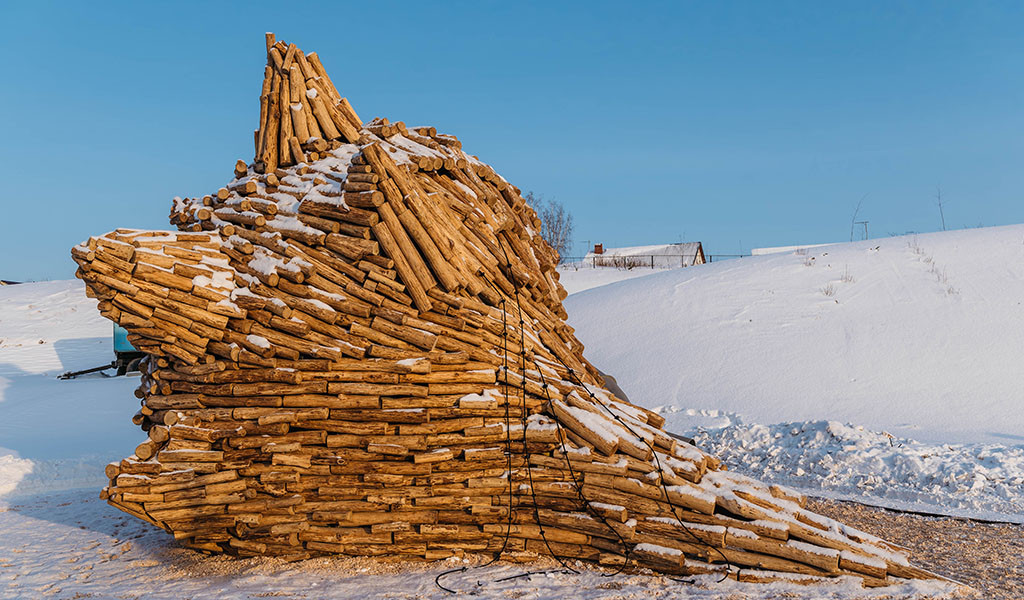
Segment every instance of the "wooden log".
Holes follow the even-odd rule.
[[[564,426],[590,443],[596,449],[606,455],[613,455],[618,448],[619,440],[613,434],[602,427],[598,418],[587,416],[587,412],[567,406],[560,402],[556,401],[551,403],[554,415]]]
[[[316,74],[316,76],[324,81],[325,90],[331,94],[331,98],[336,101],[341,98],[323,66],[316,52],[312,52],[306,55],[307,62]]]
[[[397,216],[410,236],[416,243],[429,263],[434,273],[445,288],[449,292],[458,288],[461,284],[459,277],[443,256],[441,252],[413,211],[405,210]]]
[[[429,312],[433,306],[425,291],[429,288],[424,288],[414,268],[405,258],[398,243],[385,223],[377,223],[371,227],[375,236],[382,248],[395,263],[395,267],[402,278],[402,282],[406,285],[407,289],[420,312]]]
[[[326,105],[322,97],[315,90],[311,90],[307,97],[310,101],[312,110],[316,118],[319,128],[323,131],[324,135],[327,139],[336,139],[341,137],[341,134],[336,127],[334,122],[329,113]]]
[[[290,84],[288,80],[288,70],[283,70],[279,87],[279,102],[280,120],[278,140],[278,165],[285,165],[295,164],[292,159],[292,152],[290,147],[289,140],[293,135],[293,129],[291,121],[291,107],[292,101],[290,95]]]
[[[337,111],[341,114],[351,123],[356,130],[361,129],[363,124],[346,97],[342,97],[337,102]]]
[[[262,154],[259,158],[263,166],[263,173],[273,172],[277,168],[278,162],[278,146],[280,123],[280,96],[281,78],[276,69],[272,74],[271,86],[268,99],[268,114],[266,126],[262,133],[263,144],[261,144]]]
[[[300,142],[300,138],[295,136],[288,137],[288,146],[290,153],[291,160],[295,163],[302,163],[307,161],[307,157],[301,147]]]

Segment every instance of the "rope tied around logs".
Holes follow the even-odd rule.
[[[644,443],[651,451],[660,473],[663,469],[657,451],[646,439],[635,431],[602,401],[593,394],[576,374],[575,370],[567,365],[555,352],[554,356],[581,388],[616,421],[635,437]],[[716,552],[725,562],[727,569],[719,583],[728,578],[728,574],[734,567],[737,572],[741,571],[717,548],[703,540],[689,529],[673,509],[671,513],[683,530],[699,544]],[[586,507],[597,514],[583,495],[582,490],[573,472],[566,448],[564,434],[558,418],[554,419],[560,435],[563,453],[578,492]],[[495,236],[504,256],[518,306],[519,300],[519,290],[508,253],[500,238]],[[626,552],[623,564],[614,575],[622,572],[628,562],[629,546],[625,541],[603,516],[599,515],[607,526],[615,533]],[[548,407],[553,413],[552,402],[542,368],[535,358],[534,363],[540,376]],[[674,509],[684,508],[672,502],[663,478],[658,479],[667,503]],[[525,338],[521,335],[521,351],[523,358],[523,376],[525,379],[525,359],[526,355]],[[671,578],[676,581],[693,583],[692,580]],[[523,330],[522,314],[520,310],[520,330]],[[523,390],[525,410],[525,384]]]
[[[497,562],[506,549],[512,526],[512,463],[511,456],[512,442],[510,430],[508,364],[508,333],[507,312],[505,296],[491,281],[487,281],[499,298],[499,304],[502,314],[502,357],[503,389],[505,397],[506,455],[508,459],[509,507],[507,528],[501,549],[487,562],[474,568],[484,568]],[[523,449],[535,520],[542,539],[551,556],[562,566],[564,570],[530,572],[491,580],[497,583],[538,574],[557,572],[578,574],[579,572],[566,564],[562,557],[551,548],[540,519],[527,441],[526,388],[522,385],[522,405]],[[631,553],[631,546],[608,521],[604,515],[595,510],[583,492],[580,480],[569,458],[567,437],[559,420],[554,419],[559,436],[559,442],[564,459],[575,489],[584,509],[600,519],[617,538],[623,551],[623,561],[613,573],[602,573],[602,577],[613,577],[622,573],[628,566]],[[660,472],[662,467],[655,448],[643,437],[639,435],[592,392],[587,387],[572,368],[565,364],[556,353],[555,357],[580,387],[615,420],[634,436],[650,448]],[[512,273],[511,261],[503,243],[495,236],[504,256],[515,296],[520,336],[520,364],[524,379],[527,368],[527,355],[525,343],[525,325],[520,304],[518,283]],[[673,509],[671,513],[683,530],[699,544],[716,552],[726,564],[726,571],[718,582],[724,582],[732,570],[740,571],[720,550],[703,540],[689,529]],[[447,575],[468,571],[470,567],[461,567],[440,573],[435,579],[435,586],[452,594],[459,593],[442,585],[439,581]],[[547,403],[547,408],[553,412],[553,406],[547,382],[540,364],[533,358],[534,363],[540,376]],[[672,502],[663,479],[659,482],[667,503],[674,509],[683,508]],[[669,577],[673,582],[694,584],[692,579]]]
[[[500,297],[499,305],[502,313],[502,355],[503,390],[505,398],[505,429],[506,437],[505,454],[507,458],[507,472],[509,501],[507,526],[501,549],[487,562],[472,568],[478,569],[487,567],[497,562],[505,551],[510,537],[513,521],[513,490],[511,420],[509,412],[508,349],[508,331],[506,301],[491,281],[486,280]],[[524,386],[521,417],[523,428],[523,450],[530,481],[530,488],[535,516],[542,539],[550,554],[564,568],[560,570],[529,572],[502,578],[493,579],[493,584],[533,575],[550,573],[579,574],[576,570],[569,566],[552,549],[544,532],[543,526],[540,522],[537,506],[537,500],[533,485],[532,471],[529,464],[529,452],[527,443],[526,392]],[[460,593],[441,584],[440,580],[450,574],[466,572],[470,567],[460,567],[439,573],[435,578],[435,585],[440,589],[453,594]],[[524,323],[517,296],[517,311],[519,315],[520,335],[520,342],[524,339]],[[525,373],[526,355],[522,343],[520,343],[523,371]],[[482,582],[478,582],[478,587],[482,586]]]
[[[559,361],[576,381],[588,394],[591,398],[600,405],[619,423],[638,439],[644,442],[651,450],[659,471],[663,470],[655,448],[644,438],[639,435],[604,403],[593,394],[580,379],[572,368],[566,365],[556,356]],[[736,568],[737,575],[742,569],[731,562],[720,549],[708,543],[691,531],[673,509],[671,513],[683,530],[698,543],[716,552],[725,562],[727,569],[718,583],[725,581],[730,571]],[[674,509],[684,509],[672,502],[663,478],[659,478],[659,482],[668,504]],[[689,579],[685,581],[692,583]]]

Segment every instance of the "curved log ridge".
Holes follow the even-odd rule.
[[[104,315],[129,330],[132,343],[145,353],[136,421],[148,435],[131,456],[108,466],[104,498],[117,508],[166,530],[187,547],[209,552],[306,557],[327,553],[436,559],[471,552],[517,557],[542,554],[684,574],[716,572],[752,582],[781,579],[808,582],[843,574],[860,577],[866,585],[884,585],[892,578],[928,577],[896,546],[805,510],[801,494],[728,472],[715,458],[664,432],[662,417],[608,393],[565,319],[554,251],[539,237],[540,221],[515,188],[482,161],[464,152],[456,137],[379,118],[364,125],[327,76],[318,58],[270,37],[253,163],[237,162],[233,181],[209,197],[175,199],[170,217],[178,232],[117,230],[72,248],[78,274]]]

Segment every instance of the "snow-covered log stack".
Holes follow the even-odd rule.
[[[846,574],[880,586],[893,577],[928,577],[897,547],[808,511],[800,494],[727,472],[713,457],[665,432],[661,416],[611,395],[565,320],[554,252],[539,236],[539,220],[517,190],[448,135],[378,119],[363,125],[314,57],[270,38],[255,159],[236,163],[234,180],[213,195],[175,200],[170,217],[178,232],[117,230],[72,249],[81,276],[105,316],[127,328],[136,347],[148,354],[138,394],[143,406],[134,419],[148,435],[129,458],[110,465],[103,497],[118,508],[167,530],[186,546],[208,552],[305,557],[328,553],[440,558],[474,552],[521,558],[541,554],[678,573],[724,572],[744,580],[815,580]]]
[[[276,43],[273,33],[267,33],[266,40],[268,58],[260,99],[260,126],[255,133],[255,167],[259,173],[272,173],[280,166],[288,166],[317,160],[319,153],[327,149],[330,142],[336,141],[357,142],[363,125],[348,101],[340,96],[315,53],[306,55],[293,44]]]

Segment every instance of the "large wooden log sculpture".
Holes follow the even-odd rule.
[[[179,232],[116,230],[72,249],[78,272],[104,315],[127,329],[135,346],[146,353],[135,421],[148,435],[132,456],[107,467],[110,484],[102,494],[113,506],[164,529],[189,548],[242,555],[392,555],[436,559],[471,552],[517,557],[541,554],[683,574],[717,572],[752,582],[776,579],[811,581],[844,574],[859,577],[869,586],[929,574],[910,565],[901,548],[808,511],[800,494],[728,472],[715,458],[663,431],[661,416],[613,396],[584,356],[563,311],[555,254],[539,235],[540,221],[516,189],[449,135],[380,118],[364,124],[332,84],[318,58],[269,37],[253,163],[237,162],[234,181],[208,197],[175,199],[170,218]]]

